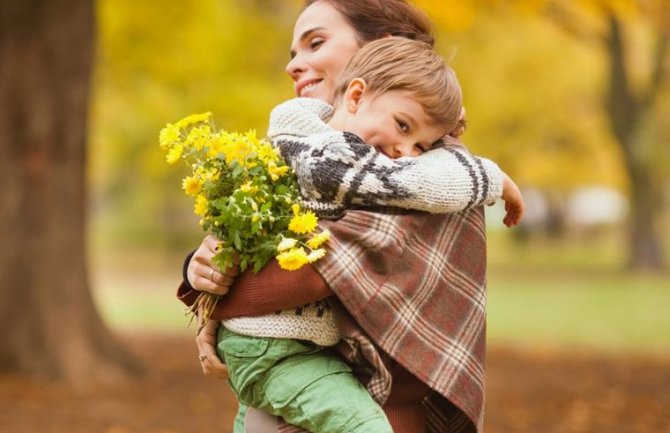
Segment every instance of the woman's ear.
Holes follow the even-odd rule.
[[[351,113],[355,113],[360,105],[361,101],[366,90],[367,85],[364,79],[360,78],[353,78],[350,82],[343,96],[343,103],[347,110]]]

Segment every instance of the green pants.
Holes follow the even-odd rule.
[[[382,410],[351,372],[350,367],[340,359],[325,352],[320,346],[296,340],[242,336],[220,326],[218,337],[217,352],[229,368],[230,382],[241,403],[282,417],[288,423],[302,427],[315,433],[392,433],[392,429]]]

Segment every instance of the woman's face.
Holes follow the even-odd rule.
[[[360,47],[358,43],[355,30],[349,25],[343,15],[328,2],[322,0],[314,3],[305,9],[296,21],[291,48],[291,60],[285,69],[293,79],[296,96],[320,99],[332,105],[336,82],[351,58]]]

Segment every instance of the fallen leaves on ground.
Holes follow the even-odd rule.
[[[645,433],[670,431],[670,357],[608,355],[582,352],[532,351],[497,347],[490,350],[488,356],[488,379],[486,419],[486,433]],[[64,385],[34,378],[0,376],[0,433],[230,433],[237,404],[226,382],[204,377],[201,372],[193,339],[184,336],[124,335],[123,339],[149,368],[147,376],[127,383],[94,388],[74,390]]]

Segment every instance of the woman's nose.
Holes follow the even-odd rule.
[[[299,78],[300,74],[304,72],[305,68],[304,62],[301,61],[300,56],[296,55],[289,61],[286,67],[286,72],[292,77],[294,81]]]

